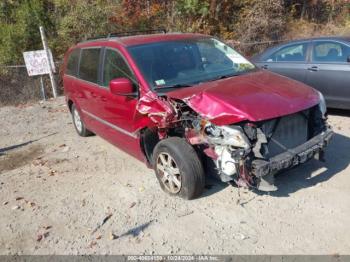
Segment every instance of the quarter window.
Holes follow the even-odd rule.
[[[127,78],[133,81],[134,77],[133,78],[133,74],[127,64],[123,58],[117,51],[109,49],[106,49],[104,66],[103,79],[103,85],[105,86],[109,86],[109,82],[114,79],[119,78]]]
[[[70,53],[67,64],[66,74],[74,76],[77,76],[78,64],[80,52],[80,49],[75,49]]]
[[[334,42],[317,42],[314,44],[313,57],[313,61],[316,62],[347,62],[347,58],[350,54],[350,47],[347,46],[340,43]]]
[[[307,44],[305,43],[300,43],[302,44],[297,44],[291,45],[284,47],[271,55],[264,61],[268,62],[304,62],[306,57],[307,49]]]
[[[95,83],[99,82],[98,81],[99,61],[101,49],[99,48],[91,48],[87,49],[83,49],[82,52],[80,62],[79,77],[84,80]]]

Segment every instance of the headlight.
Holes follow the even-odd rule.
[[[207,123],[204,130],[208,137],[207,137],[210,142],[214,144],[232,146],[237,147],[244,148],[246,149],[250,147],[249,139],[246,136],[243,131],[241,127],[237,126],[217,126],[209,122],[207,122]]]
[[[250,147],[250,144],[248,139],[244,133],[241,127],[237,126],[232,126],[230,127],[226,126],[222,126],[224,127],[219,127],[223,130],[223,134],[225,139],[225,144],[237,147],[245,148],[246,149]]]
[[[320,92],[318,92],[320,100],[319,103],[319,108],[323,116],[324,117],[325,117],[327,110],[326,102],[324,97],[322,93]]]

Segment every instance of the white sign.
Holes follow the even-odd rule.
[[[37,50],[39,51],[34,51],[24,52],[23,55],[27,70],[29,76],[42,75],[51,73],[50,72],[50,63],[47,58],[47,56],[45,50]]]

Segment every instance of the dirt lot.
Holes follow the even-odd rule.
[[[174,254],[191,254],[195,253],[216,254],[350,254],[350,166],[350,113],[330,114],[330,121],[336,132],[326,156],[327,160],[325,164],[313,160],[302,166],[277,176],[278,193],[262,194],[244,189],[240,190],[209,178],[205,194],[200,199],[189,201],[170,197],[162,192],[152,170],[146,168],[144,164],[127,155],[98,137],[81,138],[75,132],[62,97],[56,101],[18,107],[0,107],[0,254]]]

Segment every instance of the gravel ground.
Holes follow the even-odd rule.
[[[189,201],[171,197],[162,192],[152,170],[146,168],[144,164],[122,152],[99,137],[81,138],[76,134],[62,96],[55,101],[14,107],[0,107],[0,254],[197,254],[350,254],[350,176],[350,113],[334,112],[328,117],[336,133],[326,154],[327,163],[323,163],[313,160],[297,168],[277,176],[278,191],[273,194],[263,194],[230,186],[209,178],[206,191],[201,198]]]

